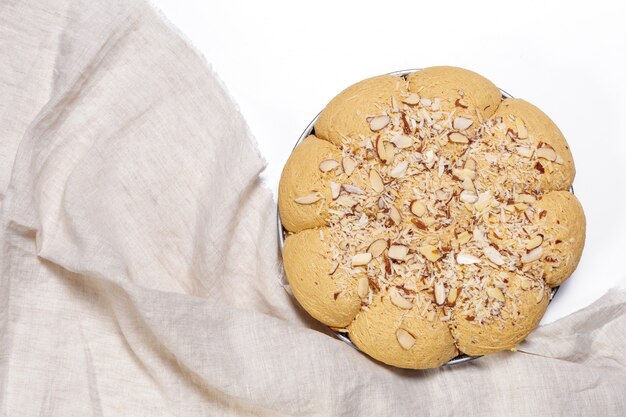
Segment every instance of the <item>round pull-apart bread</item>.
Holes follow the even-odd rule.
[[[569,190],[576,172],[567,142],[555,124],[540,109],[521,99],[503,99],[496,85],[474,72],[452,67],[432,67],[403,77],[386,75],[364,80],[344,90],[325,107],[315,125],[314,133],[297,146],[284,168],[279,189],[280,218],[289,235],[284,242],[284,268],[293,293],[301,305],[316,319],[348,335],[358,349],[387,364],[405,368],[429,368],[439,366],[459,354],[481,355],[513,348],[537,326],[547,306],[552,287],[560,285],[576,268],[584,245],[585,219],[581,205]]]

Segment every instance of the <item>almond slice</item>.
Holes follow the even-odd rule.
[[[490,206],[493,200],[492,194],[490,190],[478,194],[478,202],[477,200],[475,204],[475,208],[478,212],[482,211]]]
[[[471,119],[466,118],[462,117],[456,117],[453,122],[453,128],[460,131],[463,131],[470,127],[473,123],[473,120]]]
[[[431,245],[424,245],[419,248],[419,251],[424,257],[432,262],[436,262],[437,261],[441,258],[442,254],[441,253],[435,246]]]
[[[481,262],[480,258],[477,257],[470,254],[466,252],[460,251],[457,255],[456,259],[458,264],[463,265],[467,265],[479,263]]]
[[[389,175],[393,178],[400,178],[404,176],[408,168],[408,161],[403,161],[395,166],[389,173]]]
[[[418,94],[414,93],[410,93],[408,97],[402,99],[401,101],[406,104],[410,105],[414,105],[418,104],[420,100],[420,96]]]
[[[495,299],[495,300],[503,302],[505,301],[505,299],[504,295],[500,289],[495,287],[487,287],[486,292],[489,298]]]
[[[476,190],[473,182],[471,178],[467,177],[463,179],[463,181],[462,186],[464,190],[469,191],[475,194],[476,194]]]
[[[387,247],[387,243],[385,239],[377,239],[370,244],[367,250],[373,257],[378,257],[383,254],[384,251]]]
[[[452,288],[451,291],[449,291],[447,298],[447,304],[450,306],[454,306],[455,303],[458,296],[458,292],[456,288]]]
[[[540,246],[543,242],[543,237],[541,234],[537,234],[531,239],[527,242],[526,247],[527,250],[531,250],[536,248]]]
[[[445,288],[442,282],[437,282],[434,287],[435,302],[439,305],[443,305],[445,303],[447,296],[446,298]]]
[[[342,158],[342,166],[344,171],[347,176],[350,176],[354,171],[358,164],[357,163],[354,159],[348,156]]]
[[[426,98],[421,98],[420,100],[420,104],[425,107],[430,107],[432,105],[432,101],[430,99]]]
[[[439,98],[434,98],[431,106],[431,110],[436,112],[440,110],[441,99]]]
[[[470,159],[467,159],[464,165],[464,169],[470,170],[472,171],[476,171],[476,163],[474,159],[468,158]]]
[[[408,148],[412,146],[414,142],[413,138],[407,135],[401,134],[403,135],[396,136],[391,139],[390,138],[390,142],[394,144],[397,148],[402,149]]]
[[[404,245],[398,244],[395,244],[391,245],[388,251],[388,257],[391,259],[395,260],[402,261],[406,260],[408,253],[408,247]]]
[[[471,191],[465,190],[460,193],[460,198],[459,196],[460,201],[471,204],[476,203],[478,200],[478,195]]]
[[[470,240],[472,236],[469,232],[465,231],[464,231],[458,235],[457,239],[460,244],[466,244]]]
[[[476,178],[476,171],[464,168],[462,169],[453,169],[453,174],[454,176],[459,178],[459,179],[463,180],[466,178],[472,179],[472,180]]]
[[[385,189],[383,181],[380,175],[377,171],[372,169],[369,173],[369,179],[371,188],[377,193],[382,193]]]
[[[412,334],[405,330],[401,328],[399,328],[396,332],[396,338],[401,347],[405,350],[407,350],[411,349],[414,345],[416,341],[415,337]]]
[[[367,277],[362,277],[358,280],[357,287],[357,293],[360,298],[367,298],[367,297],[369,293],[369,281]]]
[[[482,250],[485,256],[493,263],[499,266],[504,264],[505,260],[502,256],[494,247],[490,246],[486,246],[482,248]]]
[[[518,116],[515,120],[518,138],[523,139],[529,138],[528,137],[528,131],[524,124],[524,122]]]
[[[458,132],[453,132],[448,134],[448,138],[451,142],[456,143],[465,144],[469,143],[469,139],[464,135]]]
[[[558,164],[562,164],[561,165],[565,163],[564,159],[559,155],[557,154],[556,158],[554,162]]]
[[[319,165],[320,172],[321,171],[325,173],[330,171],[338,167],[339,166],[339,162],[333,159],[329,159],[322,161]]]
[[[553,148],[547,147],[542,147],[537,149],[536,154],[538,158],[542,158],[550,161],[554,161],[557,159],[557,155]]]
[[[514,197],[514,202],[517,203],[521,203],[534,204],[536,201],[536,197],[530,194],[519,194]]]
[[[380,115],[382,116],[377,116],[370,119],[369,121],[370,129],[375,132],[378,131],[382,130],[384,128],[390,123],[390,119],[388,115]]]
[[[328,273],[329,275],[333,275],[335,273],[339,266],[339,263],[337,262],[332,262],[329,268]]]
[[[426,212],[427,208],[426,205],[416,200],[415,200],[410,203],[410,212],[419,217],[423,216]]]
[[[359,187],[352,184],[343,184],[342,186],[345,191],[352,194],[363,195],[367,194],[364,190]]]
[[[402,309],[408,310],[412,308],[413,307],[413,303],[402,296],[397,288],[393,287],[390,291],[390,297],[391,303],[398,307]]]
[[[364,252],[366,253],[360,253],[353,256],[351,261],[351,265],[354,267],[367,265],[372,259],[372,254],[370,253]]]
[[[528,158],[532,157],[533,151],[532,149],[528,147],[521,146],[515,148],[516,152],[523,157]]]
[[[333,200],[336,200],[339,196],[341,188],[340,184],[334,182],[330,182],[330,184],[331,196]]]
[[[540,259],[543,253],[543,249],[542,246],[538,246],[529,252],[521,256],[521,262],[524,263],[530,263],[536,261]]]
[[[396,225],[400,225],[402,220],[402,217],[400,213],[396,208],[395,206],[391,206],[389,210],[389,215],[391,219],[395,224]]]
[[[357,203],[358,202],[351,197],[347,195],[341,195],[334,201],[339,205],[345,207],[352,207],[356,205]]]
[[[320,200],[322,199],[322,195],[318,192],[314,192],[305,196],[299,197],[294,199],[295,202],[302,205],[307,205],[315,203]]]
[[[393,162],[395,155],[395,147],[390,143],[385,143],[384,146],[384,157],[383,159],[386,164],[389,164]]]

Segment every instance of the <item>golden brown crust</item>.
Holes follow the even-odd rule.
[[[468,355],[483,355],[513,348],[521,341],[536,327],[544,313],[548,304],[549,296],[548,288],[540,281],[532,281],[518,275],[510,274],[509,281],[504,289],[498,289],[507,296],[503,306],[499,304],[494,307],[495,299],[489,296],[487,288],[496,288],[490,284],[485,285],[484,296],[487,300],[486,311],[495,308],[499,310],[498,318],[479,323],[473,312],[468,314],[464,312],[467,306],[463,299],[472,295],[461,292],[459,301],[454,311],[451,329],[458,348],[462,352]]]
[[[320,162],[330,159],[341,161],[341,154],[340,150],[328,142],[317,138],[313,136],[309,136],[299,144],[289,158],[283,170],[279,186],[279,195],[278,199],[279,211],[283,225],[289,232],[295,232],[306,229],[324,226],[327,213],[327,202],[331,200],[331,194],[329,183],[319,168]],[[309,195],[319,191],[321,197],[319,201],[309,204],[301,204],[296,202],[297,198]]]
[[[448,66],[435,66],[412,73],[407,77],[410,91],[418,93],[422,97],[431,99],[436,98],[442,99],[441,108],[447,111],[455,109],[455,115],[467,116],[474,119],[479,112],[484,121],[493,115],[501,100],[501,94],[498,88],[489,80],[474,72],[460,68]]]
[[[571,193],[564,191],[556,191],[545,195],[536,203],[539,210],[545,212],[545,217],[543,252],[542,260],[545,273],[544,277],[548,285],[557,286],[567,279],[575,270],[581,257],[584,246],[586,229],[586,219],[581,205],[577,198]]]
[[[376,359],[389,365],[404,368],[421,369],[437,367],[456,356],[458,352],[446,324],[438,319],[432,322],[420,316],[415,307],[411,310],[404,310],[392,304],[388,295],[376,297],[367,310],[360,313],[349,328],[350,339],[359,349]],[[398,342],[398,329],[408,333],[414,340],[414,344],[408,349],[403,348]]]
[[[367,79],[350,86],[332,99],[321,113],[315,125],[316,136],[328,140],[341,147],[343,139],[350,138],[355,141],[361,135],[367,135],[371,133],[370,126],[367,120],[368,117],[380,115],[382,108],[387,107],[391,104],[391,97],[398,97],[407,90],[406,81],[400,77],[389,75],[384,75]]]
[[[332,275],[330,274],[332,261],[329,259],[330,247],[320,239],[320,230],[324,234],[324,229],[317,230],[309,229],[290,236],[285,240],[283,251],[284,267],[292,292],[298,301],[311,316],[325,324],[336,327],[347,326],[354,319],[360,308],[360,299],[356,292],[357,277],[351,276],[341,269],[337,269]]]

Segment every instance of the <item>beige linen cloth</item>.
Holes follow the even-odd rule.
[[[145,4],[139,1],[49,0],[0,0],[0,269],[0,416],[202,416],[217,415],[268,416],[626,416],[626,294],[615,290],[585,310],[535,331],[516,353],[506,352],[465,364],[420,372],[391,369],[371,360],[331,336],[302,312],[282,286],[275,225],[275,201],[257,177],[264,165],[241,115],[207,64]]]

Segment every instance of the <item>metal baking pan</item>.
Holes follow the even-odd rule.
[[[314,127],[319,116],[319,112],[305,129],[296,142],[293,149],[294,149],[307,137],[315,132]],[[282,224],[278,210],[277,211],[277,224],[279,248],[282,256],[283,246],[287,233]],[[470,356],[463,354],[461,354],[445,363],[443,366],[454,365],[466,362],[480,358],[482,356]],[[340,340],[346,343],[356,350],[360,351],[351,341],[347,335],[333,330],[332,334]],[[389,75],[401,76],[403,77],[422,69],[408,69],[389,73]],[[513,96],[505,91],[500,89],[503,98],[513,98]],[[553,287],[549,303],[558,291],[559,287]],[[288,286],[288,282],[284,282],[284,285]],[[569,190],[573,193],[573,187]]]

